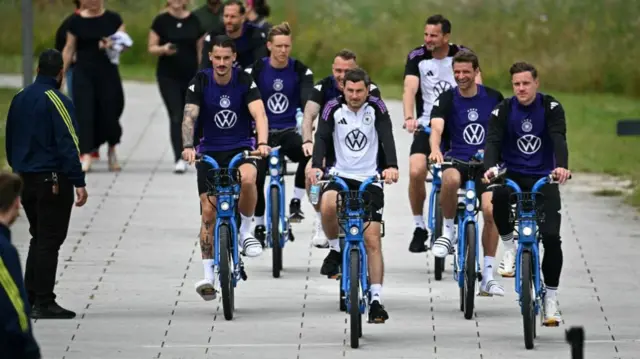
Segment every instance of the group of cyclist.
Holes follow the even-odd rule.
[[[290,57],[292,32],[286,22],[272,28],[266,38],[270,55],[245,68],[236,64],[237,50],[233,40],[223,35],[211,37],[210,67],[200,70],[189,83],[182,127],[183,159],[193,165],[197,153],[209,155],[223,168],[240,152],[256,149],[263,158],[277,145],[298,167],[290,215],[301,217],[300,201],[324,172],[339,177],[354,191],[367,177],[380,173],[386,184],[397,182],[399,176],[392,120],[378,88],[356,63],[356,54],[343,49],[334,58],[331,75],[313,85],[313,72],[300,61]],[[502,187],[489,191],[486,184],[497,180],[498,169],[506,168],[506,175],[527,191],[538,178],[553,174],[560,184],[569,178],[565,120],[562,106],[551,96],[539,93],[536,68],[526,63],[516,63],[509,69],[515,96],[505,99],[500,92],[481,84],[479,60],[470,49],[450,43],[451,23],[440,15],[428,17],[424,27],[425,43],[409,53],[404,76],[404,127],[415,136],[411,148],[409,197],[416,227],[408,250],[415,253],[426,252],[429,235],[423,215],[428,162],[441,163],[449,158],[468,162],[478,151],[484,151],[484,170],[475,175],[484,221],[482,240],[485,256],[480,296],[504,296],[504,288],[492,277],[499,236],[506,250],[498,273],[513,277],[515,269],[515,248],[508,190]],[[264,196],[265,160],[245,158],[239,167],[241,188],[238,207],[241,216],[238,243],[245,257],[261,255],[264,245]],[[545,222],[539,227],[545,250],[542,268],[547,294],[545,298],[545,321],[561,322],[555,299],[562,267],[562,252],[560,244],[560,195],[556,183],[543,188]],[[372,209],[365,235],[371,285],[369,322],[382,323],[389,317],[382,303],[383,261],[381,248],[380,227],[384,205],[384,193],[380,184],[372,184],[368,190]],[[329,251],[320,273],[332,278],[340,274],[342,262],[336,206],[337,187],[330,184],[323,189],[316,211],[313,242],[318,247],[328,247]],[[216,210],[207,188],[208,167],[199,163],[197,177],[202,213],[200,240],[205,278],[196,284],[196,290],[206,300],[214,300],[213,234]],[[451,253],[457,241],[454,224],[458,189],[464,180],[460,170],[452,167],[444,170],[441,199],[443,218],[442,236],[434,240],[431,250],[436,257],[444,258]],[[296,127],[296,111],[303,108],[302,134],[290,130]],[[313,124],[316,117],[320,118],[313,138]],[[421,131],[421,127],[431,127],[431,135]],[[198,146],[193,146],[196,132],[200,137]]]

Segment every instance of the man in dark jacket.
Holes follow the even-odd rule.
[[[22,195],[22,204],[30,225],[31,240],[26,264],[25,283],[29,300],[33,307],[32,318],[74,318],[75,313],[60,307],[55,301],[54,291],[59,250],[66,238],[74,199],[74,186],[77,197],[76,206],[82,206],[86,201],[85,176],[80,163],[73,103],[59,91],[63,73],[63,61],[61,53],[54,49],[43,51],[39,58],[38,74],[34,83],[21,90],[12,100],[7,117],[6,130],[6,151],[8,162],[14,172],[20,175],[24,183],[24,189]]]
[[[30,309],[24,284],[18,251],[11,243],[11,233],[9,228],[15,221],[19,215],[20,205],[20,194],[22,190],[22,182],[19,176],[4,172],[0,174],[0,306],[0,357],[5,358],[26,359],[37,359],[41,358],[39,347],[33,335],[31,323],[29,319]]]
[[[211,60],[208,55],[212,50],[212,43],[214,38],[219,35],[228,35],[235,43],[237,52],[237,56],[234,65],[245,69],[249,67],[257,60],[269,56],[268,50],[266,46],[266,41],[267,35],[265,30],[246,21],[246,9],[241,1],[235,0],[230,0],[224,3],[223,13],[224,33],[210,29],[205,37],[202,52],[202,60],[200,65],[200,69],[211,68]]]

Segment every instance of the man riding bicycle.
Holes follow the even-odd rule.
[[[491,112],[504,98],[500,92],[485,86],[476,84],[474,80],[479,70],[479,62],[477,56],[468,50],[457,52],[453,59],[453,71],[457,87],[443,92],[435,102],[431,114],[431,127],[430,146],[432,150],[428,160],[439,163],[452,158],[457,160],[469,162],[478,151],[484,149],[486,129]],[[494,260],[498,244],[498,234],[493,219],[491,203],[491,192],[487,191],[487,186],[481,182],[483,171],[479,170],[475,178],[477,193],[481,193],[480,200],[484,223],[482,237],[484,252],[484,267],[479,294],[487,296],[504,296],[504,289],[493,277]],[[454,224],[458,200],[458,190],[467,179],[458,168],[450,167],[443,170],[440,199],[443,216],[442,236],[435,240],[432,250],[435,257],[445,258],[457,244],[458,237],[455,235]],[[449,149],[443,157],[441,150],[441,139],[446,131],[447,145]]]
[[[182,128],[182,135],[184,143],[183,158],[191,164],[196,160],[196,150],[193,146],[194,129],[197,122],[202,131],[202,137],[197,149],[197,153],[210,156],[223,168],[227,167],[234,156],[246,150],[252,150],[253,135],[252,124],[254,119],[258,138],[258,149],[263,157],[268,155],[270,150],[266,143],[268,134],[268,123],[260,92],[250,75],[232,66],[236,58],[235,43],[225,35],[214,37],[212,51],[208,54],[214,68],[204,69],[197,73],[188,86]],[[205,164],[198,164],[197,169],[197,181],[202,213],[200,244],[204,269],[204,279],[196,284],[196,291],[206,300],[215,299],[216,293],[214,286],[214,262],[213,233],[216,215],[214,205],[215,197],[208,195],[209,189],[207,183],[211,181],[210,168]],[[256,204],[256,162],[251,159],[243,159],[239,167],[241,188],[238,206],[241,217],[241,222],[238,238],[242,251],[246,256],[255,257],[261,254],[262,247],[259,241],[252,235],[253,215]]]
[[[386,183],[398,182],[397,158],[391,120],[386,106],[382,100],[369,94],[370,79],[363,69],[353,69],[346,72],[343,85],[344,95],[328,102],[322,113],[315,136],[312,161],[312,168],[308,173],[308,181],[315,185],[325,163],[333,164],[330,173],[343,179],[351,190],[357,190],[362,182],[368,178],[377,174],[379,168],[384,168],[382,175]],[[383,306],[381,296],[384,266],[381,248],[381,225],[384,202],[383,188],[378,184],[369,186],[364,204],[369,204],[370,219],[365,224],[365,243],[369,265],[369,273],[371,285],[371,298],[369,316],[369,321],[380,323],[389,318]],[[330,250],[322,265],[321,274],[334,278],[340,273],[342,259],[339,238],[339,225],[337,215],[337,197],[341,187],[335,184],[329,184],[322,195],[321,209],[322,215],[322,226],[329,239]]]
[[[269,135],[269,144],[274,147],[280,145],[283,153],[298,165],[295,177],[295,184],[293,198],[290,203],[289,211],[292,219],[298,222],[304,218],[301,208],[301,200],[305,194],[305,171],[307,163],[311,157],[302,152],[302,136],[296,132],[296,108],[303,108],[313,89],[313,72],[299,60],[290,57],[292,41],[292,32],[288,23],[285,22],[272,28],[268,34],[267,45],[270,51],[270,56],[257,61],[245,71],[250,73],[255,81],[266,105],[266,109],[269,120],[269,130],[276,130],[274,134]],[[264,224],[265,202],[264,186],[267,172],[268,164],[266,160],[261,160],[259,164],[257,181],[258,199],[255,212],[256,220],[255,235],[264,244],[266,228]],[[291,129],[281,134],[277,133],[287,129]]]
[[[344,78],[346,71],[357,68],[356,58],[356,54],[348,49],[343,49],[336,54],[332,67],[332,75],[328,76],[317,82],[312,91],[310,99],[305,103],[302,128],[303,142],[303,150],[306,156],[310,156],[313,151],[313,124],[315,119],[324,107],[326,103],[342,95],[343,89]],[[322,225],[320,207],[319,202],[313,206],[316,211],[316,217],[314,221],[314,236],[311,242],[317,247],[328,247],[327,237],[322,230]],[[369,94],[377,98],[381,98],[380,90],[375,83],[371,82],[369,86]],[[306,187],[308,192],[310,189],[310,184],[307,180]],[[306,170],[308,171],[311,167],[311,161],[309,161]]]
[[[405,68],[404,81],[403,102],[404,122],[407,132],[414,133],[420,125],[428,127],[432,107],[438,96],[445,91],[455,86],[455,81],[452,69],[452,57],[458,52],[466,47],[448,42],[451,31],[451,22],[441,15],[433,15],[427,19],[424,28],[424,43],[411,51],[408,55]],[[429,235],[423,214],[424,204],[426,197],[425,183],[427,176],[427,157],[431,151],[429,141],[429,135],[423,131],[417,131],[414,136],[410,151],[409,201],[411,206],[415,228],[409,248],[409,252],[418,253],[427,251],[426,242]],[[479,70],[475,82],[481,84],[481,76]],[[414,106],[417,113],[414,118]]]
[[[538,92],[537,70],[531,64],[520,62],[512,65],[510,71],[512,84],[515,96],[505,99],[494,110],[490,118],[484,158],[486,172],[484,176],[488,181],[498,173],[498,164],[501,159],[507,171],[505,176],[515,182],[525,191],[529,191],[537,180],[552,173],[559,184],[563,184],[571,176],[568,167],[568,150],[566,140],[566,127],[565,114],[562,106],[554,97]],[[561,200],[558,184],[547,184],[541,188],[542,197],[536,197],[542,206],[544,220],[539,226],[544,248],[544,256],[541,267],[546,288],[544,320],[546,324],[559,324],[562,320],[556,301],[556,295],[563,263],[563,256],[560,237],[561,215]],[[514,225],[510,221],[511,202],[509,188],[499,187],[493,191],[493,214],[495,223],[504,245],[505,251],[502,267],[505,271],[513,273],[515,269],[515,246],[513,242]]]

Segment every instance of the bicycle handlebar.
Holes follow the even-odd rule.
[[[237,168],[237,163],[243,159],[250,158],[262,158],[259,150],[249,151],[245,150],[245,151],[239,153],[234,156],[230,162],[228,168]],[[209,156],[208,155],[199,153],[200,154],[196,154],[196,162],[205,163],[209,164],[214,169],[220,169],[220,167],[216,160]]]
[[[335,182],[341,187],[343,191],[349,191],[349,187],[343,179],[335,175],[330,174],[324,175],[320,174],[319,178],[323,179],[317,182],[318,185],[326,183]],[[376,174],[376,175],[369,177],[360,184],[358,192],[364,192],[369,185],[376,183],[384,183],[384,180],[380,174]]]

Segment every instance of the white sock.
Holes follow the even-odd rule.
[[[335,251],[340,252],[340,244],[339,239],[329,239],[330,248]]]
[[[317,221],[321,223],[321,212],[319,211],[317,212],[316,213],[316,217]]]
[[[494,279],[493,276],[493,271],[495,259],[494,257],[486,256],[484,258],[483,283],[487,283],[489,281]]]
[[[547,287],[546,290],[546,297],[553,300],[556,300],[557,294],[557,288],[553,288]]]
[[[513,238],[514,240],[513,232],[510,233],[506,235],[500,235],[505,251],[512,251],[515,247]]]
[[[370,286],[371,298],[371,302],[376,301],[376,300],[381,304],[382,304],[381,293],[382,289],[382,285],[380,284],[373,284]]]
[[[258,225],[264,225],[264,216],[256,216],[254,217],[255,221],[255,224]]]
[[[451,219],[443,218],[443,227],[442,232],[443,236],[447,237],[448,238],[452,241],[454,240],[453,235],[454,237],[454,219]]]
[[[304,188],[300,188],[294,187],[294,191],[293,196],[294,199],[298,199],[300,200],[304,197],[306,193],[306,189]]]
[[[252,228],[254,223],[253,218],[253,216],[248,217],[242,214],[241,215],[241,220],[240,233],[251,233],[253,228]]]
[[[414,219],[414,223],[416,228],[426,229],[426,224],[423,216],[422,215],[418,215],[413,217]]]
[[[214,260],[212,259],[203,259],[202,262],[203,262],[204,272],[204,279],[209,280],[213,282],[215,276],[214,271]]]

